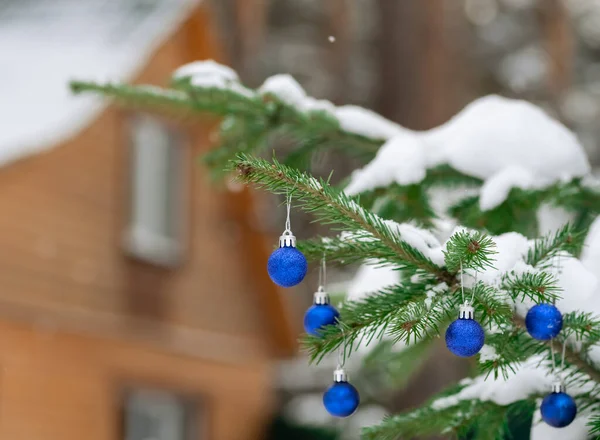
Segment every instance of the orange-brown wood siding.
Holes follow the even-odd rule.
[[[123,113],[110,108],[94,123],[73,139],[54,149],[0,170],[0,296],[0,315],[33,321],[42,327],[58,327],[118,337],[140,339],[172,349],[214,358],[240,359],[268,357],[271,327],[265,315],[264,302],[255,290],[257,276],[266,276],[248,271],[247,259],[253,255],[239,249],[245,246],[240,216],[232,215],[229,196],[215,189],[196,159],[206,146],[203,136],[191,136],[190,184],[191,226],[188,255],[183,265],[175,270],[161,269],[126,258],[121,246],[122,233],[126,221],[128,185],[126,138]],[[190,38],[199,34],[198,25],[206,22],[206,16],[196,13],[156,54],[138,81],[163,85],[176,67],[193,59],[212,56],[206,42],[198,41],[199,53],[192,54]],[[289,341],[293,338],[288,329],[281,329]],[[267,259],[259,251],[254,258]]]
[[[0,438],[18,440],[122,440],[120,402],[124,386],[141,384],[180,392],[199,401],[200,440],[244,440],[261,438],[272,404],[269,389],[269,371],[265,364],[247,363],[243,369],[235,366],[198,360],[190,357],[169,355],[122,342],[111,342],[93,338],[28,328],[24,326],[0,323]]]

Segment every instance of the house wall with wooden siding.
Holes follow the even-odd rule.
[[[101,118],[73,139],[53,150],[0,170],[0,243],[0,305],[0,314],[33,313],[43,326],[70,320],[88,330],[104,329],[128,336],[148,333],[152,340],[171,344],[183,339],[196,338],[196,351],[205,353],[231,346],[257,356],[266,355],[269,341],[264,305],[257,301],[256,280],[267,275],[248,270],[248,259],[266,259],[259,249],[249,254],[242,232],[240,214],[231,213],[232,196],[215,188],[196,159],[208,145],[197,130],[188,132],[189,161],[186,171],[189,179],[190,235],[187,240],[188,250],[182,266],[173,270],[163,269],[128,258],[123,251],[122,236],[126,224],[129,181],[126,117],[119,111],[110,108]],[[163,83],[177,66],[189,61],[191,24],[199,19],[195,17],[161,48],[138,80],[145,83]],[[210,342],[215,333],[232,343]]]
[[[261,438],[272,406],[271,394],[265,391],[270,385],[270,372],[265,364],[248,362],[243,369],[237,366],[214,362],[201,362],[191,357],[170,355],[131,344],[60,332],[33,330],[20,325],[0,323],[0,435],[1,439],[29,440],[123,440],[121,405],[123,387],[129,385],[155,386],[182,392],[198,401],[199,440],[244,440]]]
[[[160,268],[128,257],[122,248],[122,236],[127,220],[129,185],[127,119],[125,112],[111,108],[77,136],[52,150],[0,169],[0,435],[1,439],[30,440],[120,440],[118,400],[123,386],[138,383],[148,386],[162,386],[201,398],[206,412],[208,438],[227,440],[257,438],[272,406],[269,373],[274,353],[291,352],[295,335],[280,308],[280,299],[266,275],[264,265],[268,255],[264,243],[251,226],[251,201],[248,193],[231,194],[216,189],[196,159],[207,147],[207,132],[198,126],[186,131],[189,162],[184,177],[189,183],[189,234],[184,264],[173,269]],[[199,10],[159,50],[137,81],[163,85],[175,68],[194,59],[219,58],[206,32],[210,20],[205,11]]]

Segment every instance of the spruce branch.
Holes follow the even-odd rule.
[[[600,341],[600,319],[591,313],[581,312],[580,311],[568,313],[563,315],[563,337],[575,336],[576,339],[583,341],[587,344],[593,344]]]
[[[587,362],[582,358],[582,354],[573,350],[568,344],[565,348],[565,360],[570,364],[593,379],[595,382],[600,383],[600,373],[592,364]],[[558,346],[560,344],[554,344],[550,341],[541,341],[539,342],[554,351],[557,356],[562,355],[562,347]],[[525,331],[526,328],[524,319],[515,315],[514,320],[514,324]]]
[[[473,305],[477,314],[483,326],[491,327],[502,328],[512,323],[513,311],[509,305],[502,299],[502,295],[495,287],[486,285],[482,282],[479,282],[468,291],[464,291],[466,296],[473,296],[475,300]]]
[[[407,267],[405,259],[399,256],[387,246],[381,244],[379,240],[374,238],[372,234],[363,231],[350,234],[343,234],[334,238],[324,237],[318,237],[314,239],[302,240],[297,243],[297,246],[303,253],[309,261],[318,261],[325,257],[327,261],[343,265],[347,265],[357,263],[364,263],[376,265],[387,265],[401,270]],[[423,272],[419,268],[417,272]]]
[[[477,270],[484,270],[491,267],[493,260],[492,256],[496,253],[495,248],[495,244],[491,238],[480,232],[468,231],[461,231],[454,234],[447,243],[444,253],[446,266],[448,270],[454,273],[458,272],[460,268],[465,269],[471,268]]]
[[[378,426],[363,428],[361,439],[366,440],[387,440],[412,439],[418,437],[441,433],[455,437],[461,437],[472,433],[476,434],[474,438],[491,439],[503,438],[506,431],[505,421],[509,417],[515,416],[520,417],[532,414],[536,403],[530,399],[515,402],[507,406],[501,406],[489,401],[471,400],[460,400],[454,405],[438,409],[434,404],[435,400],[421,408],[401,414],[388,417]]]
[[[594,434],[600,437],[600,413],[596,413],[596,414],[592,416],[588,422],[587,426],[591,427],[590,428],[590,434]]]
[[[334,224],[342,226],[350,231],[359,233],[368,232],[383,246],[387,247],[386,251],[395,253],[397,259],[402,260],[405,267],[419,269],[437,276],[441,281],[452,280],[453,277],[423,254],[421,251],[402,239],[395,227],[395,223],[387,221],[360,206],[356,201],[331,187],[326,181],[319,180],[307,174],[281,164],[275,160],[271,163],[265,160],[240,154],[233,163],[232,168],[237,170],[240,180],[246,183],[251,183],[264,188],[275,194],[292,194],[297,204],[305,211],[314,214],[321,224]]]
[[[542,343],[531,338],[523,328],[510,324],[502,328],[502,332],[493,333],[486,335],[486,344],[494,348],[498,356],[479,363],[479,372],[487,377],[491,375],[496,379],[501,375],[504,379],[508,378],[510,373],[515,373],[519,363],[537,354],[544,353],[548,353],[547,347]]]
[[[567,224],[552,234],[535,240],[533,247],[530,248],[525,262],[531,266],[543,268],[547,267],[547,262],[561,252],[567,252],[573,255],[577,255],[582,248],[585,238],[585,231],[577,230],[571,224]]]
[[[320,330],[319,336],[305,335],[301,343],[308,352],[312,362],[319,362],[327,354],[343,346],[345,358],[362,344],[368,344],[387,335],[393,341],[416,341],[439,333],[439,324],[447,319],[448,314],[454,307],[454,300],[450,297],[443,296],[444,285],[437,288],[438,298],[427,306],[427,292],[437,287],[426,282],[422,283],[406,283],[383,289],[357,301],[346,301],[339,307],[340,317],[337,325],[327,326]]]
[[[504,274],[502,278],[501,287],[504,291],[508,292],[512,299],[516,301],[521,301],[526,297],[537,303],[551,303],[558,299],[560,289],[557,283],[557,279],[551,274],[544,272],[526,272],[519,274],[512,272]]]
[[[304,145],[305,139],[311,139],[307,153],[326,147],[339,149],[351,155],[367,161],[371,159],[383,143],[382,139],[375,139],[346,131],[341,128],[337,119],[327,112],[320,110],[303,111],[285,103],[273,95],[262,95],[238,84],[238,88],[223,88],[194,86],[184,80],[173,82],[174,89],[168,89],[146,85],[128,85],[109,83],[98,83],[87,81],[72,81],[69,86],[74,93],[93,93],[114,99],[123,106],[148,108],[160,111],[168,111],[172,109],[185,110],[192,114],[209,114],[236,119],[247,128],[260,131],[260,138],[266,138],[271,132],[290,136]],[[234,148],[226,148],[217,153],[211,153],[207,160],[212,166],[222,169],[241,150]],[[260,144],[252,144],[247,153],[256,153]]]

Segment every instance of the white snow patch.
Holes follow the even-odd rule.
[[[585,240],[581,256],[581,262],[590,271],[600,276],[600,217],[597,217],[591,225],[587,236]]]
[[[410,133],[410,130],[406,129],[399,125],[370,110],[354,105],[345,105],[336,108],[335,114],[340,123],[341,128],[346,131],[356,134],[376,139],[381,139],[385,140],[390,139],[402,133]]]
[[[563,428],[554,428],[543,422],[539,408],[540,400],[538,403],[538,409],[534,412],[534,416],[530,434],[530,440],[588,440],[588,430],[587,423],[590,417],[586,414],[578,414],[575,420],[569,425]]]
[[[575,258],[569,258],[566,254],[560,257],[560,260],[556,257],[549,262],[554,266],[548,271],[554,274],[558,279],[558,285],[562,290],[561,297],[556,303],[557,308],[563,313],[567,313],[579,310],[600,315],[600,295],[598,291],[599,284],[597,275],[593,272],[587,269],[581,261]]]
[[[439,127],[423,132],[414,132],[370,114],[361,121],[359,115],[346,124],[339,115],[340,109],[336,112],[344,129],[373,137],[394,140],[394,154],[386,151],[389,147],[387,141],[382,148],[382,155],[377,157],[359,173],[354,174],[348,192],[353,194],[397,182],[403,184],[420,182],[425,169],[444,164],[448,164],[464,174],[482,179],[485,183],[483,188],[481,206],[483,210],[491,209],[504,201],[512,188],[543,188],[555,183],[590,174],[590,166],[581,144],[570,130],[547,114],[540,108],[528,102],[490,95],[475,100],[447,122]],[[401,154],[416,149],[415,145],[423,145],[418,155]],[[366,114],[365,109],[353,109],[357,115]],[[407,144],[406,150],[399,147]],[[360,127],[357,131],[353,126]]]
[[[179,67],[173,74],[173,78],[176,79],[200,77],[219,77],[232,82],[239,82],[239,78],[236,72],[228,66],[219,63],[213,60],[203,60],[201,61],[195,61]]]
[[[426,292],[426,298],[424,301],[424,303],[427,309],[430,310],[434,299],[438,294],[442,293],[446,293],[448,289],[448,287],[446,283],[440,283],[440,284],[431,289]]]
[[[401,223],[401,224],[388,220],[384,220],[391,230],[395,230],[398,234],[401,240],[402,240],[419,251],[437,265],[442,267],[444,264],[444,257],[440,243],[432,233],[424,229],[419,228],[409,223]]]
[[[358,270],[353,279],[349,284],[347,291],[347,300],[359,300],[366,297],[369,294],[376,292],[381,289],[395,285],[400,282],[400,273],[389,266],[379,266],[364,264]]]
[[[236,81],[232,81],[225,77],[214,75],[198,75],[191,77],[190,82],[191,85],[196,87],[213,88],[225,90],[229,90],[245,97],[252,98],[255,96],[255,92]]]
[[[540,355],[529,359],[520,366],[514,374],[511,370],[505,380],[500,374],[499,378],[479,376],[473,379],[466,379],[461,382],[467,385],[457,394],[437,399],[432,403],[432,407],[438,410],[457,405],[460,401],[478,399],[484,401],[491,401],[499,405],[505,406],[533,395],[547,392],[551,388],[552,380],[546,367],[540,364],[543,359]]]
[[[534,178],[530,171],[518,165],[512,165],[502,169],[485,181],[481,188],[480,193],[479,205],[482,211],[488,211],[498,206],[506,200],[512,188],[528,189],[534,187]]]
[[[466,386],[456,394],[440,398],[432,403],[432,407],[438,410],[454,406],[464,400],[473,400],[490,401],[500,405],[505,406],[517,401],[525,399],[532,395],[548,393],[555,379],[550,370],[550,365],[547,361],[545,355],[535,355],[518,365],[515,372],[509,370],[506,378],[502,377],[494,378],[490,376],[481,375],[471,379],[465,379],[460,383]],[[570,383],[566,380],[569,394],[573,396],[592,391],[593,383]],[[564,381],[568,376],[568,371],[564,371],[562,375]]]
[[[355,195],[370,189],[388,186],[393,183],[404,185],[416,184],[422,181],[426,174],[426,166],[424,146],[414,135],[402,133],[397,135],[385,143],[379,150],[375,158],[362,169],[354,171],[349,184],[345,189],[346,194]]]
[[[197,61],[182,66],[175,71],[173,75],[174,79],[181,79],[185,78],[189,79],[191,85],[198,87],[223,89],[232,91],[249,98],[256,96],[255,92],[242,85],[239,81],[237,73],[229,67],[211,60]]]
[[[546,236],[557,231],[567,224],[573,222],[575,216],[573,212],[568,211],[561,207],[558,207],[547,204],[542,204],[537,212],[538,231],[540,236]]]
[[[36,2],[34,9],[28,2],[15,2],[8,12],[10,19],[3,16],[0,28],[0,52],[2,56],[2,69],[0,73],[0,84],[4,85],[0,102],[0,117],[2,124],[0,135],[0,166],[51,148],[72,137],[92,122],[107,105],[108,101],[90,96],[74,96],[68,88],[69,79],[128,82],[132,80],[148,62],[153,54],[167,38],[175,32],[197,4],[199,0],[174,0],[153,2],[154,6],[143,11],[129,12],[117,2],[79,2],[58,0],[50,2]]]
[[[497,354],[496,349],[492,346],[485,344],[481,349],[479,353],[480,354],[479,361],[481,363],[489,361],[494,361],[500,358],[501,357]]]
[[[260,94],[271,94],[277,96],[279,99],[287,104],[295,106],[303,107],[303,103],[306,98],[306,93],[300,84],[289,74],[277,74],[266,79],[259,89]]]
[[[445,160],[454,168],[466,174],[486,180],[502,169],[512,166],[520,166],[530,171],[538,183],[546,185],[552,183],[586,175],[590,172],[590,166],[582,146],[573,133],[559,122],[548,115],[540,108],[529,102],[511,99],[495,95],[490,95],[475,100],[445,124],[424,134],[427,142],[433,144],[444,144]]]
[[[496,245],[495,250],[497,253],[491,256],[493,266],[477,273],[477,279],[491,285],[499,285],[502,275],[507,272],[514,270],[518,272],[526,271],[531,266],[526,266],[523,261],[531,244],[525,236],[515,232],[511,232],[495,236],[490,237]],[[460,231],[468,231],[468,229],[463,227],[457,227],[452,235]],[[469,278],[474,278],[475,273],[470,273]],[[465,285],[469,280],[465,279]]]
[[[288,105],[296,107],[299,111],[325,111],[333,114],[335,111],[335,106],[329,101],[316,99],[307,95],[301,85],[289,74],[277,74],[266,79],[259,89],[259,93],[263,95],[268,94],[272,94]]]

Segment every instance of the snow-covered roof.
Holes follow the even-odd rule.
[[[0,118],[2,125],[0,132],[0,166],[53,147],[74,135],[96,118],[106,104],[102,99],[87,96],[72,96],[67,83],[73,78],[97,80],[130,81],[145,65],[153,53],[179,26],[201,0],[52,0],[10,0],[0,5],[0,51],[2,58],[0,73]]]

